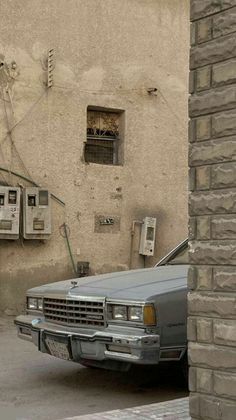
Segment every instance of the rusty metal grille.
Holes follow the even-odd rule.
[[[102,140],[95,138],[96,139],[88,138],[86,143],[85,146],[85,161],[88,162],[104,164],[116,164],[116,152],[115,147],[114,140],[108,139],[102,139]]]
[[[48,298],[44,298],[44,312],[45,320],[51,322],[61,324],[72,325],[81,325],[104,326],[105,324],[104,315],[104,311],[103,302],[96,301],[74,300],[68,299]]]

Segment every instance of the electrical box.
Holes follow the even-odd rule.
[[[85,261],[78,261],[77,264],[77,271],[78,277],[82,277],[89,276],[89,262]]]
[[[20,209],[20,188],[15,187],[3,186],[0,185],[0,239],[10,239],[15,240],[19,238],[19,231]]]
[[[153,256],[154,254],[155,239],[156,229],[156,218],[149,217],[145,217],[143,220],[142,228],[141,233],[140,244],[139,253],[146,256]]]
[[[49,239],[51,232],[51,199],[50,194],[48,190],[42,189],[35,187],[29,187],[23,189],[23,235],[25,239]]]

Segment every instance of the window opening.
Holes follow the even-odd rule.
[[[87,141],[85,144],[85,161],[88,162],[111,165],[118,164],[118,154],[120,113],[117,112],[88,110],[87,115]]]
[[[39,205],[44,206],[48,206],[48,191],[46,190],[40,190],[39,193]]]
[[[28,198],[28,206],[33,207],[37,206],[36,205],[36,195],[30,195],[29,193]]]
[[[5,198],[4,194],[0,194],[0,206],[4,206],[4,196]]]
[[[17,192],[15,191],[10,190],[9,192],[8,199],[8,203],[12,205],[16,205],[17,201]]]

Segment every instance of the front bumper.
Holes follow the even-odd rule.
[[[96,330],[84,328],[71,328],[66,326],[45,322],[43,318],[30,315],[21,316],[16,317],[15,324],[16,324],[19,338],[33,342],[41,352],[50,353],[46,338],[50,338],[61,343],[65,343],[68,347],[70,355],[70,359],[76,362],[87,360],[102,362],[111,360],[115,361],[139,364],[156,364],[159,362],[160,344],[160,339],[158,334],[146,334],[144,330],[140,330],[136,328],[129,328],[109,326],[104,330]]]

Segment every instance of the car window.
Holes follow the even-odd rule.
[[[188,247],[181,251],[167,262],[165,263],[169,265],[180,264],[189,264],[188,249]]]
[[[155,267],[159,266],[168,265],[182,264],[184,265],[189,264],[188,249],[188,240],[186,239],[182,242],[175,248],[171,251],[155,265]]]

